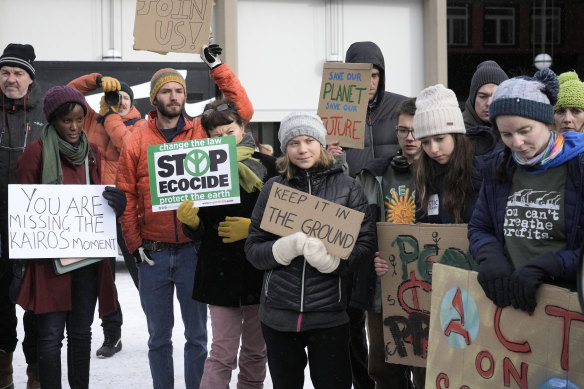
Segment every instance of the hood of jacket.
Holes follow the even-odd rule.
[[[356,42],[351,45],[346,52],[345,61],[347,63],[370,63],[379,68],[380,76],[376,97],[375,105],[378,106],[384,97],[385,85],[385,67],[384,58],[380,48],[375,43],[368,41]]]
[[[475,126],[470,128],[467,128],[466,133],[472,145],[473,152],[473,156],[479,156],[487,154],[493,151],[497,145],[498,141],[496,137],[493,133],[490,127],[482,126]]]

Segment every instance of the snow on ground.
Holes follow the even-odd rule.
[[[144,389],[152,386],[147,353],[148,353],[147,343],[148,335],[145,318],[140,303],[138,293],[122,260],[118,259],[117,266],[116,283],[124,319],[122,330],[122,350],[113,357],[108,359],[100,359],[95,356],[95,352],[102,345],[103,337],[101,326],[101,320],[96,315],[92,329],[93,334],[91,358],[90,383],[90,388],[100,388],[111,387],[127,389],[136,388]],[[175,314],[175,325],[173,333],[175,380],[175,389],[185,388],[184,382],[183,363],[184,327],[180,318],[180,312],[178,302],[175,298],[174,310]],[[26,389],[26,365],[20,342],[14,354],[14,384],[16,389]],[[63,342],[62,355],[62,365],[63,387],[68,389],[66,355],[66,337]],[[21,319],[23,311],[17,306],[19,319],[18,332],[19,341],[23,339],[23,331]],[[233,374],[229,389],[236,389],[237,369]],[[273,387],[268,371],[264,386],[265,389],[272,389]],[[305,384],[305,388],[313,389],[307,369]],[[211,333],[210,320],[208,320],[209,342],[211,339]]]

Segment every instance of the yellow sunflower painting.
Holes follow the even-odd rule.
[[[391,189],[390,194],[385,196],[386,221],[394,223],[402,223],[415,224],[415,190],[410,193],[410,189],[404,186],[401,186],[398,193],[395,188]]]

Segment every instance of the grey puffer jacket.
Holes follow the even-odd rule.
[[[17,167],[17,161],[23,152],[26,145],[31,143],[39,137],[42,129],[46,122],[42,104],[42,91],[37,83],[33,81],[28,92],[24,97],[15,100],[7,97],[0,91],[1,126],[0,133],[0,230],[7,231],[7,214],[8,201],[7,197],[8,185],[17,183],[16,175]]]
[[[345,282],[346,277],[372,259],[377,246],[376,241],[376,227],[361,186],[357,181],[343,174],[341,167],[336,165],[329,169],[317,171],[308,170],[290,180],[281,175],[270,179],[264,186],[252,214],[249,233],[245,246],[247,258],[256,268],[265,271],[262,290],[260,318],[264,324],[281,331],[301,331],[319,328],[326,328],[344,324],[349,320],[345,312],[347,301]],[[323,274],[309,264],[303,256],[298,256],[287,266],[280,265],[274,258],[271,247],[279,237],[260,228],[269,193],[275,182],[297,189],[361,212],[365,214],[354,248],[348,259],[341,261],[337,269],[329,274]]]

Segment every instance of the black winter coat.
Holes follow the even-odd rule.
[[[260,192],[256,191],[248,193],[240,187],[241,204],[234,204],[200,208],[198,215],[200,219],[199,229],[193,230],[183,223],[183,230],[186,236],[196,241],[200,239],[201,243],[198,253],[198,258],[192,298],[208,304],[228,307],[237,307],[248,305],[259,304],[263,272],[253,267],[246,259],[244,251],[245,240],[229,243],[223,243],[222,238],[218,234],[219,223],[225,220],[226,216],[250,218]],[[259,177],[265,182],[269,178],[276,175],[275,158],[255,151],[252,157],[259,160],[267,169],[266,177]]]
[[[318,328],[329,328],[349,321],[345,313],[347,301],[345,282],[347,277],[368,261],[372,261],[377,247],[375,222],[360,184],[343,173],[340,166],[336,165],[330,169],[317,171],[308,170],[288,181],[283,175],[272,178],[264,186],[252,215],[249,235],[246,241],[245,248],[248,260],[256,267],[265,271],[261,300],[261,319],[263,323],[279,330],[292,330],[299,331]],[[271,247],[279,237],[260,228],[269,193],[275,182],[297,189],[364,213],[365,215],[354,249],[347,260],[342,260],[336,270],[329,274],[323,274],[309,264],[303,256],[298,256],[287,266],[280,265],[274,258]],[[282,322],[287,323],[286,328],[282,328]],[[271,314],[264,314],[267,308]],[[271,323],[281,323],[275,326]]]
[[[0,229],[4,238],[7,231],[8,220],[7,213],[8,201],[7,197],[8,185],[17,183],[16,175],[17,167],[17,162],[27,144],[31,143],[40,137],[41,130],[46,122],[42,104],[42,93],[39,84],[33,81],[28,92],[23,98],[15,100],[9,98],[0,91],[0,106],[2,118],[0,132]],[[7,250],[8,242],[3,242],[3,249]],[[5,252],[4,257],[8,258]]]

